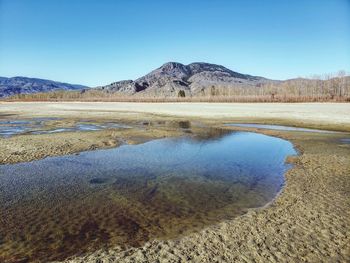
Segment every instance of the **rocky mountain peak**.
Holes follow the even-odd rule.
[[[188,67],[187,66],[180,63],[174,62],[169,62],[162,65],[162,66],[148,74],[145,76],[153,76],[157,78],[165,76],[174,77],[174,78],[183,79],[190,77],[190,71]]]
[[[197,62],[186,65],[176,62],[167,62],[160,67],[141,77],[131,82],[117,82],[99,88],[111,91],[133,94],[141,92],[143,93],[160,95],[159,94],[172,96],[176,95],[179,90],[184,90],[192,94],[214,86],[221,87],[235,86],[239,85],[243,86],[255,86],[266,79],[259,77],[237,73],[223,66],[219,65],[201,62]]]
[[[187,68],[184,64],[183,64],[176,62],[168,62],[164,64],[158,69],[160,69],[164,72],[167,72],[175,70],[185,70],[186,72]]]
[[[201,72],[206,71],[215,72],[213,71],[230,72],[234,72],[230,70],[224,67],[224,66],[213,64],[201,62],[196,62],[188,65],[188,68],[191,70],[192,74],[200,73]]]

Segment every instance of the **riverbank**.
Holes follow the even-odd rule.
[[[103,262],[233,262],[345,262],[350,260],[349,244],[350,214],[350,145],[342,142],[342,138],[350,138],[349,134],[324,134],[300,132],[260,130],[247,128],[227,127],[222,124],[232,121],[272,123],[301,126],[306,123],[305,127],[349,130],[348,104],[338,104],[334,108],[330,105],[317,107],[299,104],[278,108],[273,113],[269,105],[260,109],[261,116],[257,105],[253,114],[252,110],[231,111],[236,105],[218,105],[216,110],[214,104],[209,104],[210,109],[200,105],[193,108],[169,106],[171,113],[154,105],[129,105],[123,109],[94,104],[82,108],[80,103],[69,105],[58,104],[6,105],[1,102],[0,106],[2,118],[26,118],[45,116],[66,118],[63,123],[71,121],[82,116],[100,121],[108,118],[121,121],[136,122],[145,121],[146,125],[141,129],[115,130],[107,130],[88,132],[69,132],[53,134],[31,135],[20,135],[0,140],[0,163],[12,163],[40,159],[48,156],[68,154],[85,150],[110,147],[123,143],[137,143],[155,138],[184,135],[177,125],[168,125],[165,129],[151,124],[159,121],[173,123],[186,120],[201,122],[191,128],[195,133],[197,129],[213,127],[234,130],[243,130],[256,131],[290,140],[300,152],[300,156],[289,159],[294,163],[294,168],[286,173],[286,184],[280,195],[267,207],[251,210],[241,217],[212,226],[195,233],[170,240],[157,240],[147,243],[143,246],[125,251],[117,247],[107,250],[96,251],[92,254],[73,258],[68,262],[95,262],[99,260]],[[137,112],[149,107],[151,113]]]
[[[219,120],[229,120],[250,122],[254,121],[279,124],[288,124],[292,123],[297,126],[306,127],[326,127],[330,125],[335,129],[345,131],[350,131],[350,103],[151,103],[95,102],[0,102],[0,116],[21,116],[25,117],[42,116],[72,117],[97,118],[140,118],[145,114],[149,115],[164,116],[170,116],[178,118],[187,118]]]
[[[177,262],[301,262],[347,262],[350,258],[349,246],[350,208],[350,147],[339,143],[337,135],[311,134],[306,133],[266,131],[265,134],[283,137],[293,142],[300,152],[300,156],[292,158],[295,167],[286,173],[286,185],[278,197],[270,204],[264,208],[252,209],[246,214],[230,221],[226,221],[181,238],[170,240],[157,240],[147,243],[142,247],[124,251],[117,247],[113,249],[101,251],[88,255],[67,260],[67,262],[95,262],[99,260],[106,262]]]

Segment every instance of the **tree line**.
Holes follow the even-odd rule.
[[[128,101],[133,102],[175,102],[179,101],[198,102],[324,102],[329,101],[350,102],[350,78],[345,71],[340,71],[336,74],[327,74],[320,76],[314,76],[311,78],[298,78],[284,81],[268,82],[256,86],[246,85],[227,86],[223,85],[213,85],[199,88],[199,92],[192,94],[184,90],[179,90],[170,96],[143,93],[137,93],[133,95],[97,89],[88,89],[80,91],[56,91],[44,93],[24,94],[15,95],[5,99],[9,101],[119,101],[124,102]]]

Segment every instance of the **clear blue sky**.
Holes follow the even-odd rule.
[[[0,76],[26,76],[44,78],[93,86],[107,84],[114,81],[125,79],[134,79],[169,61],[177,61],[185,64],[198,61],[220,64],[239,72],[263,76],[275,79],[283,79],[342,70],[350,71],[350,0],[297,0],[293,1],[281,0],[226,0],[178,0],[174,1],[158,0],[99,0],[0,0]]]

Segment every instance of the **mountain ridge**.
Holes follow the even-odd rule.
[[[124,93],[132,95],[137,93],[139,94],[162,95],[171,95],[176,96],[179,91],[182,90],[193,95],[201,92],[213,86],[217,87],[224,86],[224,87],[231,86],[258,86],[264,83],[271,82],[279,82],[262,77],[239,73],[231,70],[221,65],[202,62],[195,62],[187,65],[177,62],[167,62],[160,67],[135,80],[125,80],[114,82],[108,85],[97,87],[97,89],[104,90],[110,92],[115,92]]]
[[[29,94],[43,92],[47,92],[59,90],[82,90],[88,88],[87,86],[76,84],[72,84],[50,80],[46,79],[34,78],[20,76],[10,77],[11,78],[4,77],[0,77],[0,97],[7,97],[19,94]]]
[[[91,88],[81,85],[61,82],[44,79],[23,77],[19,76],[10,78],[0,77],[0,98],[4,98],[20,94],[24,94],[47,93],[60,90],[67,91],[62,93],[60,97],[74,98],[78,100],[83,97],[97,97],[101,98],[139,95],[136,97],[166,98],[169,97],[202,97],[225,96],[276,96],[274,95],[301,97],[310,96],[341,97],[347,94],[348,85],[350,77],[339,73],[338,76],[311,79],[305,78],[297,78],[285,80],[274,80],[262,77],[239,73],[220,65],[203,62],[195,62],[187,65],[177,62],[167,62],[161,66],[142,76],[134,80],[125,80],[114,82],[108,85]],[[57,98],[57,94],[52,96]]]

